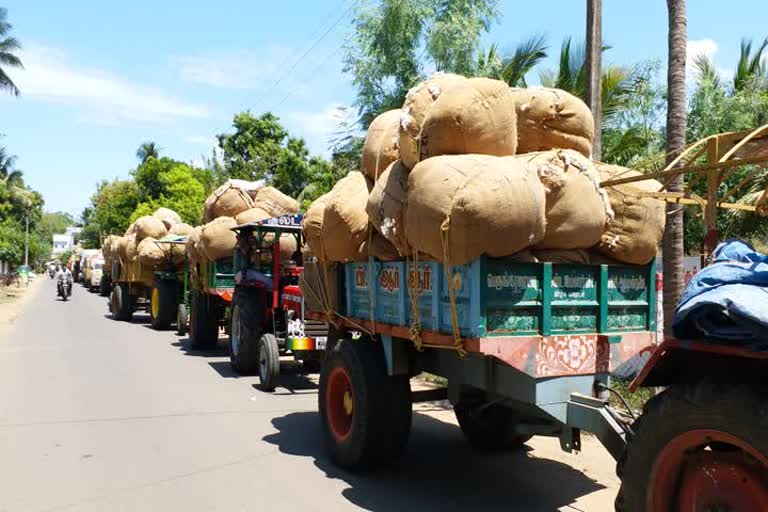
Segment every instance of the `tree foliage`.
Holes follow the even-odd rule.
[[[148,159],[152,158],[159,159],[159,152],[161,148],[158,147],[155,142],[150,141],[146,141],[140,145],[136,152],[136,156],[142,164],[147,162]]]
[[[8,67],[23,68],[22,63],[17,54],[21,48],[21,44],[16,38],[9,35],[12,26],[7,20],[7,9],[0,6],[0,90],[4,89],[16,96],[20,96],[20,91],[16,85],[7,74],[4,68]]]

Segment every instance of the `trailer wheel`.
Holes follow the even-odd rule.
[[[532,436],[516,434],[513,429],[516,422],[517,416],[514,411],[496,404],[468,403],[460,402],[454,406],[454,411],[463,434],[473,448],[484,451],[512,450],[521,448]]]
[[[119,283],[113,288],[111,299],[111,308],[112,318],[117,321],[130,321],[133,315],[133,310],[129,293],[129,288],[127,283]]]
[[[616,510],[622,512],[644,511],[653,512],[667,512],[673,510],[725,510],[740,511],[763,510],[768,500],[768,410],[765,406],[764,395],[757,386],[706,381],[693,384],[672,386],[647,402],[643,415],[633,425],[634,434],[617,469],[622,482],[616,502]]]
[[[149,313],[150,311],[151,326],[156,330],[167,330],[171,325],[174,319],[176,311],[177,289],[177,282],[166,279],[155,279],[153,287],[151,291]]]
[[[279,377],[280,369],[280,353],[277,341],[274,335],[270,333],[264,333],[260,338],[258,344],[258,371],[261,389],[265,391],[274,391]]]
[[[177,334],[180,336],[186,335],[187,331],[189,316],[186,304],[178,304],[176,318],[177,330]]]
[[[212,298],[204,294],[197,293],[193,293],[191,303],[191,312],[189,326],[189,336],[190,346],[194,349],[209,349],[215,347],[218,341],[219,329],[218,320]]]
[[[103,297],[105,297],[109,296],[110,292],[110,288],[107,276],[103,275],[100,281],[99,286],[99,295]]]
[[[344,468],[355,470],[373,469],[391,464],[400,457],[405,448],[411,427],[412,407],[409,378],[405,376],[387,376],[384,355],[381,345],[365,339],[353,341],[348,339],[336,344],[327,355],[320,374],[319,408],[325,443],[333,461]]]
[[[231,365],[240,375],[254,375],[258,373],[259,367],[259,341],[262,330],[263,304],[257,291],[244,288],[238,288],[235,293],[230,316],[229,351]]]

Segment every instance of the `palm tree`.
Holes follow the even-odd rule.
[[[146,141],[140,145],[136,153],[137,158],[142,162],[140,163],[144,163],[150,158],[158,158],[160,149],[154,142],[150,141]]]
[[[685,85],[686,64],[687,22],[685,0],[667,0],[669,27],[668,35],[667,128],[667,164],[675,159],[685,148],[687,119]],[[676,305],[684,287],[683,272],[683,212],[679,205],[668,204],[668,213],[663,242],[663,268],[664,276],[663,301],[665,336],[672,336],[671,327]],[[671,181],[668,187],[669,192],[679,192],[683,190],[683,176],[679,175]]]
[[[502,62],[501,79],[512,87],[527,87],[525,76],[532,69],[547,57],[547,51],[548,47],[545,36],[541,34],[535,34],[517,45],[512,55],[503,59]]]
[[[550,70],[542,70],[539,74],[543,86],[562,89],[585,100],[586,92],[586,68],[585,49],[583,45],[573,44],[570,36],[562,42],[559,58],[559,64],[557,72]],[[601,78],[602,86],[602,110],[603,118],[607,119],[621,110],[633,90],[634,74],[632,70],[616,65],[604,66]],[[604,46],[602,50],[606,50],[611,47]]]
[[[14,53],[22,48],[17,38],[7,36],[13,26],[6,21],[7,15],[7,9],[0,7],[0,89],[8,89],[13,96],[20,96],[20,90],[6,73],[2,66],[23,68],[21,61]]]
[[[742,38],[739,59],[733,82],[734,90],[737,91],[747,86],[750,80],[756,77],[764,77],[768,76],[768,64],[764,58],[763,53],[768,47],[768,37],[762,43],[755,51],[754,55],[751,55],[752,49],[752,42]]]

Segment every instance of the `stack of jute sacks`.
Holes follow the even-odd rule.
[[[102,248],[106,263],[110,266],[118,260],[124,265],[138,263],[143,269],[155,269],[166,263],[178,264],[183,261],[184,251],[183,245],[158,244],[157,241],[167,235],[187,235],[192,231],[192,227],[182,222],[180,216],[172,210],[167,208],[159,208],[154,214],[140,217],[131,224],[123,236],[111,235],[104,240]]]
[[[236,242],[236,235],[232,230],[235,226],[283,215],[298,213],[300,204],[294,199],[284,194],[274,187],[263,186],[262,181],[253,182],[231,179],[215,190],[205,201],[203,212],[204,224],[193,229],[188,239],[187,252],[191,262],[214,261],[232,257]],[[281,238],[281,248],[292,253],[296,250],[294,237]],[[193,278],[198,276],[193,269]]]
[[[350,173],[310,206],[304,218],[305,238],[313,255],[324,264],[318,272],[332,272],[331,263],[366,260],[370,255],[382,260],[417,256],[454,264],[464,264],[482,255],[501,257],[525,254],[531,261],[616,261],[645,265],[655,256],[665,223],[664,203],[637,193],[660,190],[661,184],[651,181],[603,189],[600,181],[638,174],[631,170],[590,161],[595,127],[590,110],[581,100],[562,90],[541,87],[511,88],[497,80],[438,73],[409,91],[402,108],[380,114],[370,125],[363,149],[361,172]]]

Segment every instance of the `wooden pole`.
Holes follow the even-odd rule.
[[[587,0],[586,64],[585,62],[587,84],[586,85],[586,101],[593,114],[595,125],[595,131],[593,143],[592,158],[596,160],[601,160],[601,133],[602,119],[601,84],[602,20],[602,0]]]

